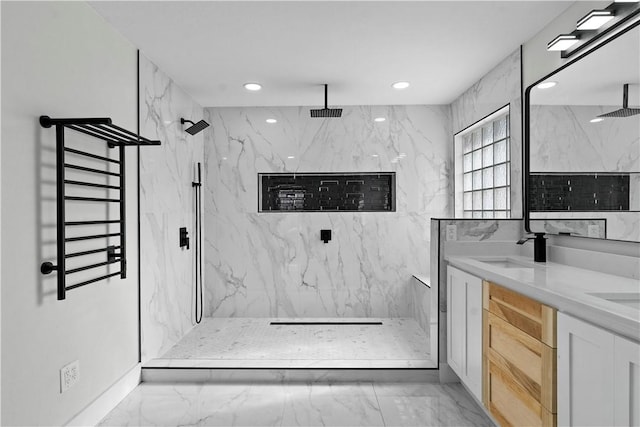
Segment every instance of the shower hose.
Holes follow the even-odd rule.
[[[196,239],[195,246],[195,269],[194,273],[195,279],[194,300],[195,304],[194,308],[195,312],[195,320],[198,325],[201,322],[203,314],[203,295],[202,272],[202,264],[201,260],[202,248],[202,235],[201,212],[201,189],[202,185],[201,176],[201,163],[197,162],[197,170],[198,182],[192,182],[192,186],[195,190],[195,235]]]

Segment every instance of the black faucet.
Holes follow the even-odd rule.
[[[546,240],[544,237],[545,233],[534,233],[535,237],[530,237],[521,239],[516,243],[522,246],[526,241],[530,240],[534,240],[534,262],[546,262]]]

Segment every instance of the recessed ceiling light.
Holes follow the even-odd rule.
[[[222,157],[223,160],[227,160],[227,157]]]
[[[547,51],[561,51],[565,50],[569,48],[578,42],[578,38],[574,35],[559,35],[547,44]]]
[[[277,120],[273,118],[268,118],[267,120],[266,118],[266,123],[273,124],[277,123]]]
[[[613,14],[611,11],[603,10],[593,10],[586,15],[577,22],[577,30],[594,30],[598,29],[608,22],[613,18]]]
[[[596,123],[604,121],[604,118],[598,117],[595,118],[590,120],[591,123]]]
[[[384,117],[378,117],[373,120],[376,122],[383,122],[387,119]]]
[[[292,156],[288,156],[287,159],[293,159],[296,157]]]
[[[395,89],[405,89],[409,87],[410,85],[410,83],[405,81],[399,81],[394,83],[393,82],[392,87]]]
[[[556,84],[557,86],[557,82],[553,81],[545,81],[547,82],[543,82],[537,85],[536,87],[540,89],[547,89],[555,86]]]
[[[253,91],[258,91],[262,89],[262,87],[259,83],[249,82],[250,83],[246,83],[243,85],[246,90]]]

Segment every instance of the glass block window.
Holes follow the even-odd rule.
[[[464,218],[510,218],[510,190],[509,115],[508,113],[474,128],[462,135],[462,177],[463,193],[462,202]]]

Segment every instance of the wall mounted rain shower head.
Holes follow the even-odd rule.
[[[328,109],[328,85],[324,84],[325,101],[325,105],[323,109],[310,109],[310,116],[313,118],[339,117],[341,117],[342,113],[342,108],[336,108]]]
[[[203,120],[198,121],[200,122],[194,123],[193,121],[182,118],[180,120],[183,125],[186,123],[190,123],[193,125],[185,129],[186,132],[192,135],[195,135],[200,132],[204,129],[211,125],[205,121]]]

